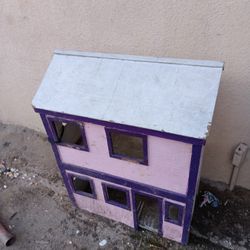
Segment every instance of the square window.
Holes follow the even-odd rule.
[[[76,123],[71,122],[69,123],[58,121],[54,121],[52,122],[55,128],[56,134],[58,141],[58,142],[72,144],[79,145],[83,145],[83,140],[81,132],[80,126]]]
[[[76,122],[63,120],[61,119],[49,119],[53,134],[55,142],[62,145],[69,146],[75,148],[82,149],[88,151],[88,148],[86,139],[84,131],[84,127],[80,124]]]
[[[143,164],[147,165],[147,138],[145,135],[129,133],[126,131],[117,130],[111,129],[106,128],[106,132],[108,143],[110,156],[116,158],[124,160],[130,160]]]
[[[130,210],[130,202],[129,191],[116,186],[110,185],[109,185],[102,183],[103,188],[104,196],[106,203],[107,203],[124,208]]]
[[[183,215],[183,213],[184,207],[180,205],[173,203],[169,202],[165,202],[165,221],[167,221],[178,225],[182,225]]]
[[[96,198],[96,196],[94,188],[93,180],[86,178],[78,176],[74,176],[70,175],[71,183],[72,188],[73,186],[73,191],[78,194],[94,198]]]
[[[118,190],[114,188],[110,187],[107,187],[107,192],[108,200],[113,201],[119,203],[126,206],[127,202],[126,192],[122,191],[123,190]]]
[[[170,205],[169,208],[168,214],[168,218],[172,220],[178,221],[179,215],[179,208],[174,205]]]

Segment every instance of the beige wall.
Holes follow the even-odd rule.
[[[228,182],[232,168],[230,160],[232,150],[240,140],[250,144],[250,68],[249,64],[250,52],[250,27],[249,23],[250,1],[236,0],[232,1],[226,0],[203,1],[199,0],[147,0],[101,0],[97,1],[83,0],[0,0],[0,120],[4,122],[19,124],[42,131],[42,125],[38,117],[31,108],[31,100],[41,80],[55,48],[77,50],[107,52],[200,59],[225,60],[225,66],[212,129],[207,145],[205,153],[202,175],[213,180]],[[250,152],[241,170],[237,183],[250,189]]]

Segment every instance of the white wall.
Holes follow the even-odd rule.
[[[225,61],[225,69],[223,76],[212,128],[205,152],[202,176],[215,180],[228,182],[232,168],[230,163],[231,151],[242,140],[250,145],[250,86],[249,81],[250,69],[249,64],[250,52],[249,48],[250,34],[249,20],[250,6],[250,1],[244,0],[211,0],[207,1],[191,0],[187,1],[183,0],[111,0],[107,1],[73,0],[50,0],[46,1],[36,0],[1,0],[0,6],[0,121],[24,125],[42,131],[42,124],[31,108],[31,100],[42,78],[51,57],[51,53],[55,48],[89,51],[94,51],[144,55],[177,57],[184,58],[221,60]],[[250,188],[250,155],[249,153],[246,162],[240,171],[238,183],[242,186]]]

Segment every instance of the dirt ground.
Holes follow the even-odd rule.
[[[75,249],[174,249],[235,249],[239,250],[250,249],[250,191],[238,188],[232,193],[224,189],[223,185],[214,187],[204,182],[200,186],[192,224],[192,229],[189,246],[184,246],[169,240],[164,239],[145,231],[137,232],[124,225],[87,212],[76,209],[70,202],[60,176],[49,144],[45,136],[27,128],[17,126],[0,124],[0,161],[17,173],[14,179],[12,175],[0,174],[0,218],[16,236],[16,242],[7,249],[17,250]],[[214,208],[209,204],[201,208],[200,204],[204,190],[208,190],[217,196],[220,201],[219,207]],[[103,247],[99,247],[99,242],[105,239],[108,243]],[[0,249],[6,248],[0,245]]]

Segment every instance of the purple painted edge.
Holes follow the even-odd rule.
[[[165,201],[165,213],[164,220],[171,223],[181,226],[182,226],[183,222],[184,208],[184,206],[169,201]],[[174,219],[169,218],[169,207],[172,206],[178,207],[178,219],[176,220],[172,220]]]
[[[91,179],[87,177],[75,174],[70,173],[66,173],[66,175],[68,178],[70,184],[71,190],[72,192],[77,194],[80,195],[95,199],[97,199],[97,194],[96,196],[95,188],[94,184],[93,179]],[[92,193],[88,193],[83,191],[79,191],[75,190],[74,184],[73,183],[73,179],[71,178],[76,177],[77,177],[77,178],[85,181],[89,181],[91,187]]]
[[[41,114],[46,114],[58,117],[62,117],[68,119],[76,120],[100,125],[105,126],[116,129],[122,129],[132,131],[143,134],[155,136],[168,139],[182,142],[192,144],[202,145],[205,144],[206,139],[201,139],[180,135],[178,135],[162,131],[159,131],[150,129],[142,128],[134,126],[121,124],[112,122],[104,121],[96,119],[84,117],[63,113],[55,112],[47,110],[36,108],[34,108],[35,112],[37,112]]]
[[[193,198],[193,197],[195,194],[197,182],[198,173],[199,173],[200,160],[202,148],[202,145],[193,145],[192,148],[192,154],[191,158],[189,175],[187,192],[187,196]]]
[[[129,159],[134,160],[143,165],[148,165],[148,153],[147,140],[147,136],[144,134],[137,133],[131,132],[127,130],[116,129],[107,127],[105,127],[105,131],[108,145],[109,153],[110,157],[116,158],[122,160],[124,160]],[[138,159],[134,158],[130,158],[122,155],[114,154],[113,151],[111,134],[110,133],[112,132],[119,133],[142,138],[143,142],[143,160]]]
[[[163,225],[163,198],[158,198],[159,214],[159,229],[158,234],[161,236],[163,236],[163,227],[162,229]]]
[[[188,200],[186,203],[186,210],[184,219],[184,223],[182,237],[181,242],[184,246],[185,245],[188,243],[189,239],[189,234],[192,218],[192,214],[194,201],[192,200]]]
[[[129,190],[109,183],[101,182],[105,201],[105,202],[112,205],[117,206],[124,209],[131,210],[130,197]],[[127,203],[126,205],[110,200],[109,198],[107,189],[108,187],[119,190],[125,193],[126,195],[126,199]]]
[[[135,190],[133,189],[131,189],[131,193],[132,205],[133,218],[134,224],[134,229],[137,230],[139,229],[137,218],[137,214],[136,203]]]
[[[59,117],[50,116],[46,116],[46,118],[48,122],[49,128],[52,134],[52,139],[55,140],[53,141],[59,145],[65,146],[76,149],[85,151],[89,151],[89,149],[88,145],[85,131],[84,126],[77,121],[63,118]],[[57,121],[69,123],[76,123],[79,125],[81,133],[82,138],[86,145],[81,145],[65,143],[58,142],[59,140],[53,123],[51,123],[55,121]]]
[[[144,196],[150,197],[156,199],[157,199],[159,210],[159,222],[158,235],[162,236],[163,234],[162,226],[163,222],[163,211],[162,207],[163,203],[163,198],[147,193],[134,189],[131,190],[132,198],[133,209],[134,225],[135,229],[138,230],[139,228],[139,223],[137,215],[136,202],[136,194],[138,194]]]
[[[190,165],[189,179],[188,182],[187,195],[188,199],[186,203],[186,208],[184,221],[184,225],[182,237],[182,244],[187,244],[188,242],[191,223],[192,218],[193,208],[195,200],[195,194],[197,182],[198,172],[199,172],[200,160],[201,155],[202,145],[193,145],[192,148],[192,153]]]
[[[55,156],[56,161],[60,172],[64,181],[65,186],[67,190],[69,197],[74,205],[74,206],[78,207],[75,200],[73,193],[71,191],[70,184],[69,186],[67,175],[66,177],[66,173],[62,167],[62,164],[59,153],[57,149],[57,147],[52,138],[54,138],[51,136],[53,136],[51,131],[48,125],[48,122],[45,115],[44,114],[40,114],[40,116],[44,126],[47,133],[48,137],[50,143]]]

